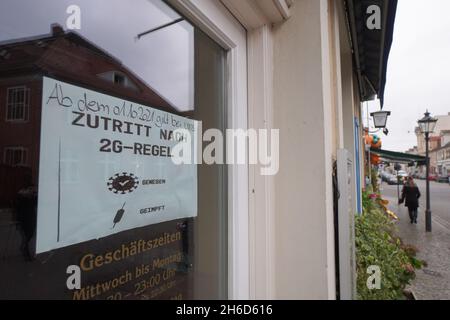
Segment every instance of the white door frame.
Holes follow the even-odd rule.
[[[247,96],[247,54],[246,31],[219,0],[166,0],[227,51],[227,77],[228,81],[227,100],[227,129],[247,129],[248,125],[247,115],[248,111]],[[250,299],[249,280],[249,173],[248,165],[228,165],[228,293],[229,299]]]

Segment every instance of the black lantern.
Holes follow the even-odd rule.
[[[437,122],[437,119],[434,118],[430,116],[430,114],[427,110],[424,117],[418,121],[419,127],[422,133],[426,134],[427,133],[433,133],[434,130]]]
[[[375,128],[385,128],[386,126],[388,116],[392,115],[390,111],[378,111],[370,114],[373,117],[374,123]]]

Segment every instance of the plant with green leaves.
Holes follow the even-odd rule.
[[[358,298],[362,300],[385,300],[400,299],[404,298],[403,291],[406,286],[411,280],[415,278],[415,269],[422,268],[422,262],[415,258],[416,250],[409,246],[405,246],[400,239],[395,236],[395,228],[393,223],[389,217],[384,213],[382,209],[375,201],[371,200],[368,194],[364,194],[363,198],[364,210],[362,215],[356,217],[355,226],[356,235],[357,263],[357,288]],[[369,289],[367,282],[368,277],[367,270],[371,266],[379,266],[381,273],[381,289]]]

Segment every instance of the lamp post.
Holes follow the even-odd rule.
[[[429,177],[430,166],[429,149],[429,136],[434,130],[437,120],[437,119],[431,117],[429,111],[428,113],[428,109],[424,117],[418,121],[419,127],[421,131],[425,136],[426,161],[426,212],[425,210],[426,218],[426,231],[431,233],[432,229],[432,221],[430,203],[430,187],[429,182],[430,184]]]

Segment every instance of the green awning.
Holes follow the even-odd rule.
[[[426,163],[426,157],[418,155],[404,153],[392,151],[371,148],[371,153],[379,155],[381,159],[391,162],[407,163],[408,164],[413,162],[418,164],[416,165],[425,165]]]

